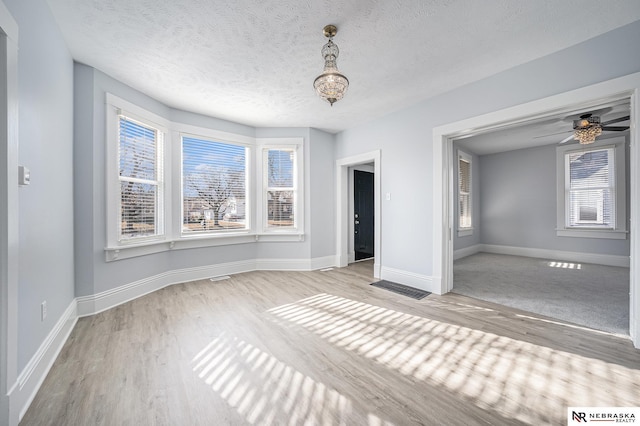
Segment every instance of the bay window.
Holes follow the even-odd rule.
[[[267,138],[261,139],[170,121],[115,96],[107,93],[106,118],[106,178],[107,185],[106,214],[107,241],[105,249],[105,260],[111,261],[170,250],[270,241],[302,241],[304,236],[303,155],[303,138]]]

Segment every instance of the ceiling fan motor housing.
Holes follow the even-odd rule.
[[[600,125],[600,117],[595,116],[591,116],[589,113],[588,115],[584,115],[579,118],[581,119],[575,120],[573,122],[573,128],[576,129],[584,128],[593,126]]]

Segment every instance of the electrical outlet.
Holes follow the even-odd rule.
[[[47,315],[47,302],[45,301],[44,300],[41,304],[41,321],[44,321]]]

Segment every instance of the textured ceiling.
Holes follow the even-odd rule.
[[[315,127],[335,132],[379,117],[422,100],[562,49],[640,19],[640,0],[482,0],[365,0],[345,1],[317,0],[109,0],[48,0],[74,59],[98,69],[172,107],[261,127]],[[331,107],[316,96],[311,83],[324,67],[320,50],[325,41],[321,28],[330,23],[337,25],[338,33],[334,40],[341,50],[337,66],[351,81],[346,97]],[[594,13],[606,5],[606,13]]]

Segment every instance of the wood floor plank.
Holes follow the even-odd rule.
[[[364,262],[325,272],[250,272],[215,282],[204,280],[171,286],[96,315],[80,319],[25,416],[21,425],[292,425],[304,424],[343,425],[428,425],[565,424],[567,406],[640,406],[640,354],[628,339],[454,294],[442,296],[432,295],[418,301],[368,285],[373,281],[371,262]]]

